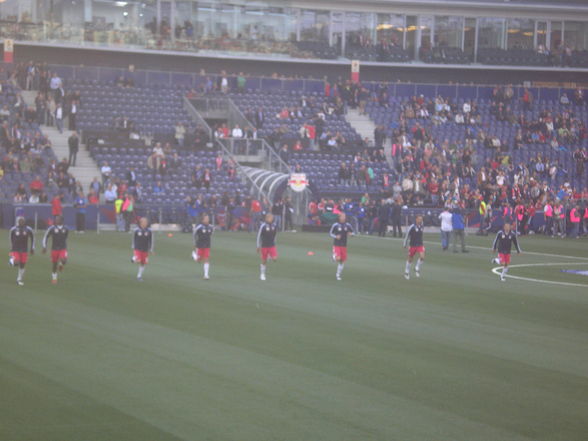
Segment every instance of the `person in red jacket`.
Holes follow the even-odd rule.
[[[58,216],[62,216],[63,212],[62,201],[62,196],[60,193],[59,195],[55,195],[51,202],[52,210],[52,215],[54,219]]]

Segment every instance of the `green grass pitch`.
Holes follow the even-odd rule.
[[[253,233],[217,233],[213,239],[210,281],[201,280],[202,268],[191,260],[191,236],[157,234],[156,251],[141,283],[135,281],[137,267],[131,264],[130,235],[121,233],[71,235],[70,261],[57,286],[51,286],[49,255],[35,254],[27,268],[24,287],[15,286],[16,271],[4,263],[0,268],[0,441],[156,441],[160,440],[295,441],[436,441],[579,441],[588,439],[588,277],[561,273],[561,269],[588,269],[588,242],[531,237],[520,239],[525,254],[513,256],[513,264],[551,264],[546,266],[513,267],[512,276],[569,283],[565,285],[515,279],[502,283],[491,272],[490,238],[469,237],[470,254],[441,252],[437,235],[427,235],[427,258],[420,279],[403,280],[405,253],[399,240],[360,237],[350,238],[350,257],[340,283],[335,280],[335,266],[330,259],[331,239],[325,234],[282,233],[278,238],[279,261],[268,266],[268,280],[261,283]],[[7,234],[1,234],[0,249],[7,251]]]

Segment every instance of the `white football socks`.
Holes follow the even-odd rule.
[[[23,275],[24,277],[25,269],[23,268],[19,268],[18,270],[18,274],[17,279],[18,281],[22,281]]]
[[[260,271],[261,275],[265,275],[266,271],[266,265],[262,264],[260,264]]]
[[[410,273],[411,265],[411,264],[408,260],[405,265],[405,273]]]
[[[204,276],[205,277],[209,278],[209,268],[210,264],[207,262],[203,264]]]
[[[502,278],[504,278],[508,271],[508,267],[504,266],[506,267],[503,267],[501,275]]]
[[[337,276],[341,276],[344,266],[344,263],[339,263],[337,266]]]
[[[422,264],[423,260],[419,258],[419,260],[418,258],[415,266],[415,270],[416,272],[420,272],[420,268]]]
[[[140,265],[138,271],[137,277],[140,278],[141,278],[145,269],[145,266],[144,265]]]

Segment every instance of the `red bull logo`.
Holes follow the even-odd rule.
[[[308,181],[306,177],[306,174],[302,173],[292,173],[288,182],[291,189],[297,192],[301,192],[305,190],[308,184]]]

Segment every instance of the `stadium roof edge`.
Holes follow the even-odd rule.
[[[439,0],[366,0],[362,1],[354,0],[338,0],[334,3],[341,6],[349,4],[356,6],[360,4],[369,4],[375,6],[398,6],[418,8],[420,7],[445,8],[466,8],[475,10],[486,9],[505,10],[534,12],[551,12],[588,13],[588,2],[575,3],[571,2],[549,2],[535,1],[527,3],[515,0],[510,1],[466,0],[457,0],[440,2]],[[302,3],[317,4],[314,1],[300,0],[295,3]]]

